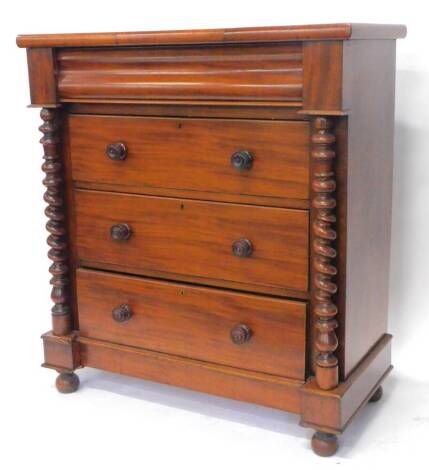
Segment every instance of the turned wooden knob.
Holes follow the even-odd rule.
[[[125,144],[121,142],[115,142],[117,143],[112,143],[107,145],[106,150],[106,154],[109,159],[117,161],[124,160],[127,156],[127,148]]]
[[[238,324],[231,329],[230,333],[231,339],[234,344],[243,344],[249,341],[252,335],[252,331],[247,325],[243,324]]]
[[[241,239],[234,241],[232,245],[232,252],[235,256],[240,257],[248,257],[252,254],[253,250],[253,246],[250,240],[246,239]]]
[[[128,240],[130,237],[132,233],[131,227],[128,224],[124,223],[120,223],[112,226],[110,231],[112,239],[117,241]]]
[[[131,308],[126,304],[121,304],[113,309],[112,312],[112,316],[115,321],[119,323],[121,323],[127,321],[131,318],[132,314]]]
[[[253,157],[250,152],[249,152],[245,150],[241,150],[236,152],[232,154],[231,159],[231,163],[232,167],[239,171],[248,170],[252,167],[253,161]]]

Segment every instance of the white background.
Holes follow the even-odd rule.
[[[0,388],[0,469],[11,470],[20,468],[69,469],[83,468],[124,469],[144,468],[151,470],[160,468],[213,469],[268,469],[303,468],[313,464],[321,468],[339,465],[361,469],[363,465],[410,463],[416,457],[416,468],[428,468],[427,440],[429,436],[428,299],[429,264],[428,221],[429,69],[427,15],[422,1],[308,1],[302,2],[233,0],[227,1],[137,1],[119,0],[112,2],[43,0],[3,2],[0,33],[1,60],[0,85],[1,95],[0,264],[0,306],[2,382]],[[385,395],[381,402],[366,406],[341,438],[341,447],[337,455],[329,459],[317,458],[309,449],[310,430],[299,427],[297,417],[276,411],[92,370],[81,370],[81,390],[69,396],[59,395],[54,388],[55,373],[41,368],[42,350],[39,334],[50,329],[50,305],[42,195],[42,149],[38,142],[38,110],[26,109],[29,99],[25,51],[15,48],[16,33],[124,31],[324,23],[332,22],[406,23],[409,37],[398,41],[397,59],[396,138],[390,309],[390,330],[394,335],[394,371],[385,383]]]

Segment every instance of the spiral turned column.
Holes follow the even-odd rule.
[[[44,161],[42,168],[46,175],[43,182],[47,189],[44,195],[44,200],[48,205],[44,211],[49,220],[46,225],[49,235],[47,241],[49,248],[48,256],[52,263],[49,269],[52,276],[50,282],[52,286],[51,298],[54,303],[51,311],[52,315],[53,334],[60,336],[69,334],[71,330],[71,316],[68,291],[69,278],[68,273],[66,232],[64,206],[62,162],[60,155],[60,144],[58,111],[54,109],[42,108],[40,115],[43,123],[39,128],[43,135],[40,141],[44,150]]]
[[[317,383],[320,388],[327,390],[338,386],[338,358],[334,355],[339,343],[335,330],[338,325],[336,318],[337,310],[333,297],[337,291],[335,280],[337,270],[334,263],[337,253],[335,247],[335,242],[337,234],[335,228],[336,218],[335,214],[336,202],[334,193],[336,189],[335,170],[335,136],[332,131],[333,123],[331,119],[323,117],[318,117],[313,120],[313,130],[311,138],[312,146],[311,152],[312,162],[312,249],[312,283],[313,315],[316,320],[315,325],[316,329],[315,348],[317,352],[315,370]]]

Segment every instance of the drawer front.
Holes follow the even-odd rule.
[[[290,43],[279,45],[226,45],[166,47],[99,48],[77,49],[70,48],[60,49],[56,55],[56,66],[58,82],[58,93],[60,101],[68,101],[76,99],[119,100],[184,100],[291,101],[299,104],[303,96],[303,77],[302,44]]]
[[[70,145],[73,179],[78,182],[104,183],[122,186],[125,192],[131,185],[142,192],[150,187],[213,192],[234,194],[305,199],[309,198],[309,154],[308,149],[309,131],[307,122],[226,120],[216,119],[189,119],[72,115],[69,119]],[[126,154],[114,153],[117,143],[126,144]],[[106,154],[106,147],[114,150],[110,158]],[[230,162],[235,154],[235,166]]]
[[[208,288],[193,287],[181,284],[149,280],[137,277],[111,274],[82,269],[78,269],[77,276],[78,306],[80,334],[87,337],[158,351],[226,365],[299,379],[304,379],[305,355],[305,329],[306,303],[231,292]]]
[[[308,249],[308,213],[304,211],[242,205],[110,193],[93,191],[77,190],[75,194],[75,205],[77,225],[77,254],[82,263],[93,261],[119,266],[111,269],[125,271],[131,267],[167,273],[174,273],[205,278],[221,279],[249,284],[276,286],[303,291],[307,291]]]

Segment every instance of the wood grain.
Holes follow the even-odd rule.
[[[395,63],[395,41],[374,41],[365,43],[359,42],[345,43],[344,64],[344,104],[354,111],[348,118],[347,177],[347,285],[345,294],[344,357],[344,374],[348,375],[371,348],[387,330],[389,284],[390,238],[393,169]]]
[[[137,377],[220,396],[262,405],[297,413],[300,408],[300,389],[302,381],[293,380],[256,372],[246,371],[239,369],[147,350],[81,337],[79,343],[83,365],[121,374]]]
[[[30,92],[31,101],[32,105],[47,107],[49,105],[57,105],[56,78],[56,68],[54,51],[49,48],[33,48],[27,50],[28,76],[29,76]]]
[[[188,44],[274,42],[343,39],[394,39],[406,36],[406,27],[402,25],[397,25],[340,23],[334,24],[280,26],[194,30],[170,31],[135,32],[91,33],[23,35],[17,36],[17,46],[22,47],[41,47],[112,46]]]
[[[175,99],[285,101],[300,101],[302,97],[302,47],[298,43],[278,46],[255,45],[231,46],[199,46],[172,48],[62,49],[57,53],[58,79],[58,91],[60,99],[150,99]]]
[[[281,120],[306,120],[306,116],[301,114],[301,102],[294,102],[228,101],[178,100],[148,100],[143,103],[137,101],[133,103],[128,100],[109,101],[109,103],[104,103],[100,100],[94,100],[90,102],[86,100],[75,100],[66,103],[70,114],[130,115],[159,117],[206,118],[204,117],[219,118]]]
[[[193,199],[222,202],[228,202],[261,206],[280,207],[294,209],[309,209],[310,203],[308,199],[297,199],[249,195],[245,194],[238,194],[224,193],[209,191],[201,191],[145,186],[131,184],[126,186],[126,192],[132,194],[148,195],[170,197],[176,198]],[[97,182],[87,182],[77,181],[72,183],[73,188],[113,192],[118,192],[120,193],[124,191],[124,186],[119,184],[109,184]]]
[[[279,286],[272,286],[255,284],[251,284],[244,282],[239,282],[217,278],[211,278],[199,276],[195,276],[188,274],[179,274],[171,271],[167,272],[148,269],[138,266],[127,265],[125,271],[123,265],[119,265],[91,260],[84,260],[85,267],[104,271],[108,271],[121,273],[126,272],[126,273],[161,280],[166,279],[190,284],[194,284],[220,288],[274,296],[296,300],[309,300],[310,296],[308,291],[302,291],[294,290]]]
[[[394,105],[395,38],[404,37],[407,29],[401,25],[341,24],[306,26],[87,34],[30,35],[17,37],[18,46],[27,48],[32,106],[42,107],[46,195],[52,279],[53,331],[43,335],[46,367],[58,370],[57,389],[63,392],[76,391],[79,381],[73,369],[88,366],[299,413],[304,426],[316,428],[311,445],[317,454],[327,456],[336,452],[339,435],[368,401],[380,399],[381,383],[392,368],[387,323]]]
[[[321,390],[314,378],[309,379],[302,389],[302,406],[301,425],[318,429],[326,432],[341,433],[347,428],[355,414],[369,401],[382,382],[392,369],[391,362],[391,335],[385,334],[380,339],[371,349],[345,381],[341,382],[334,390]]]
[[[80,355],[79,346],[77,342],[77,336],[76,332],[72,332],[67,336],[62,336],[54,335],[53,332],[49,332],[42,335],[44,350],[44,356],[45,362],[41,365],[44,367],[56,370],[59,372],[71,372],[80,366]]]
[[[339,378],[338,365],[338,360],[335,354],[338,344],[338,339],[335,331],[338,325],[336,318],[338,310],[333,298],[337,291],[337,286],[335,279],[337,272],[335,261],[337,254],[335,243],[337,237],[336,228],[336,199],[334,194],[336,189],[335,168],[335,138],[332,120],[324,117],[316,117],[313,122],[312,145],[312,203],[311,207],[312,217],[311,270],[311,299],[312,313],[315,318],[315,324],[316,334],[314,340],[317,353],[315,363],[316,380],[320,389],[331,389],[338,385]]]
[[[304,76],[303,105],[304,110],[343,110],[342,97],[342,64],[343,42],[339,41],[330,41],[328,42],[321,41],[305,43],[303,47]]]
[[[305,376],[305,326],[306,304],[302,303],[199,287],[194,287],[183,284],[162,282],[133,277],[79,269],[77,273],[78,304],[81,335],[111,342],[144,348],[201,360],[303,380]],[[230,335],[233,328],[243,322],[251,331],[250,339],[243,344],[237,345],[232,342]],[[130,320],[118,322],[113,320],[112,311],[120,304],[126,304],[131,312]]]
[[[70,149],[73,168],[73,177],[76,182],[90,182],[117,185],[127,191],[128,186],[139,186],[143,192],[150,187],[188,190],[227,194],[308,199],[309,193],[309,157],[308,150],[309,128],[308,123],[304,122],[205,119],[155,118],[115,116],[89,116],[73,115],[69,117]],[[232,167],[230,159],[233,153],[245,149],[253,155],[254,162],[251,169],[241,172]],[[127,157],[122,161],[113,161],[106,157],[106,145],[121,141],[127,145]]]
[[[51,276],[50,284],[52,284],[51,299],[54,304],[51,310],[53,331],[57,336],[64,336],[71,332],[72,326],[72,315],[70,302],[67,228],[65,220],[65,209],[64,178],[61,150],[60,111],[56,110],[43,108],[39,114],[43,122],[39,129],[42,134],[41,142],[44,152],[42,169],[45,174],[43,181],[45,187],[44,200],[47,205],[45,212],[47,219],[46,228],[49,234],[47,241],[49,247],[48,257],[52,262],[49,268]]]
[[[304,211],[176,199],[106,193],[93,191],[77,190],[75,194],[75,206],[77,226],[77,245],[78,257],[82,263],[93,260],[122,266],[125,273],[128,266],[189,275],[230,280],[249,284],[272,285],[306,291],[308,280],[308,213]],[[232,243],[239,238],[250,238],[255,250],[250,258],[238,258],[232,254]],[[113,241],[110,236],[111,226],[117,223],[128,223],[133,233],[129,240],[122,242]]]

